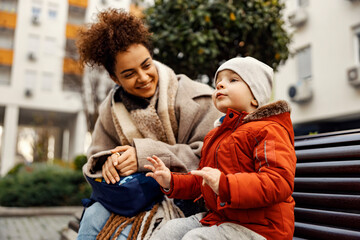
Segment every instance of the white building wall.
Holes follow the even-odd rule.
[[[17,18],[14,39],[9,39],[0,37],[0,46],[8,48],[13,47],[13,62],[10,75],[2,76],[1,82],[6,82],[10,77],[10,84],[0,84],[0,105],[5,107],[4,130],[2,138],[0,170],[0,174],[3,175],[14,166],[15,162],[17,131],[18,131],[19,113],[22,109],[34,109],[42,111],[65,113],[70,113],[75,116],[69,130],[65,130],[63,140],[69,141],[62,143],[62,156],[71,159],[78,154],[84,153],[84,141],[86,134],[86,124],[82,108],[81,97],[76,93],[63,91],[63,64],[65,53],[66,37],[65,33],[68,20],[68,1],[46,0],[17,0]],[[86,10],[85,22],[93,22],[98,11],[108,7],[122,8],[129,9],[130,0],[88,0],[88,6]],[[33,7],[41,9],[38,16],[38,24],[33,24],[32,19],[34,14]],[[36,56],[36,60],[29,60],[28,55],[31,51]],[[31,96],[26,95],[26,90],[30,90]],[[5,73],[6,69],[1,71]]]
[[[303,123],[318,120],[360,116],[360,89],[356,89],[348,83],[347,76],[347,69],[359,63],[356,56],[356,49],[354,33],[354,28],[360,25],[360,1],[338,0],[308,0],[308,6],[304,6],[308,14],[308,19],[304,26],[296,29],[291,29],[294,33],[293,42],[290,49],[294,52],[307,46],[311,46],[311,56],[313,99],[307,103],[302,104],[292,103],[292,118],[294,123]],[[289,58],[285,65],[281,66],[275,76],[275,99],[285,99],[290,101],[288,94],[289,87],[297,83],[297,72],[296,57]],[[297,9],[297,0],[287,0],[285,3],[287,7],[285,12],[285,16]]]

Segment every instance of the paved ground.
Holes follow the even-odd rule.
[[[0,217],[0,240],[60,240],[60,232],[67,228],[68,222],[74,218],[73,216],[29,216],[27,217]]]
[[[68,235],[66,239],[75,239],[74,234],[68,231],[68,222],[75,219],[74,213],[75,214],[81,213],[83,207],[58,207],[46,208],[48,207],[40,208],[8,208],[0,206],[0,240],[61,240],[61,232],[66,235]]]

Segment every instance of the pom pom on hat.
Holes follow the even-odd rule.
[[[215,80],[219,72],[223,70],[230,70],[234,72],[240,76],[246,83],[249,87],[251,91],[258,103],[260,107],[268,103],[270,99],[272,91],[273,69],[267,65],[254,58],[250,57],[237,57],[229,60],[222,64],[218,69],[215,74]]]

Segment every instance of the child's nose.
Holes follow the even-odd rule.
[[[216,89],[220,89],[224,88],[224,86],[222,82],[223,81],[221,81],[217,83],[216,88]]]

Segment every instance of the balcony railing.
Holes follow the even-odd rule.
[[[88,0],[68,0],[69,4],[69,5],[83,8],[87,8],[88,4]]]
[[[16,17],[17,17],[16,13],[12,13],[3,11],[0,11],[0,27],[10,28],[11,29],[15,29],[16,25]]]
[[[83,71],[80,66],[78,62],[76,60],[69,58],[64,58],[63,71],[66,74],[82,76],[83,75]]]
[[[13,61],[13,50],[3,49],[0,48],[0,65],[4,65],[11,66]]]
[[[78,31],[79,27],[78,25],[68,24],[67,23],[66,30],[66,38],[71,39],[75,39],[77,34],[77,29]]]

